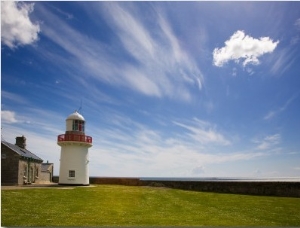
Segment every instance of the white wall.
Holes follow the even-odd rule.
[[[59,173],[59,184],[70,184],[89,185],[89,171],[88,164],[89,160],[88,155],[88,147],[79,143],[73,142],[67,142],[61,145],[60,170]],[[69,177],[69,170],[75,170],[75,177]]]

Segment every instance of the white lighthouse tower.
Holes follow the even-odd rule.
[[[88,148],[92,146],[92,137],[85,135],[85,118],[76,111],[68,116],[66,120],[66,130],[65,134],[59,135],[57,140],[57,144],[61,147],[60,166],[59,177],[59,184],[74,185],[89,185],[89,171],[88,162],[89,164]]]

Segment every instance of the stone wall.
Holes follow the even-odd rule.
[[[53,176],[52,178],[52,182],[57,183],[59,182],[59,176]]]
[[[11,151],[12,150],[4,145],[1,145],[1,184],[13,184],[17,185],[18,183],[18,175],[19,159],[19,155]]]
[[[1,185],[22,185],[24,184],[24,180],[26,180],[32,183],[39,183],[39,177],[41,174],[41,163],[37,163],[32,161],[22,160],[18,154],[14,152],[9,148],[2,144],[1,145]],[[28,169],[29,171],[31,176],[29,181],[28,174]],[[26,176],[26,179],[24,179],[24,176]]]
[[[142,184],[139,178],[128,178],[110,177],[100,177],[102,178],[96,177],[90,177],[90,184],[109,184],[118,185],[135,186],[139,186]]]
[[[19,170],[18,181],[18,185],[23,185],[24,183],[24,181],[31,183],[39,183],[40,178],[41,174],[41,163],[37,163],[32,161],[29,162],[28,160],[19,160]],[[23,177],[25,176],[26,178]],[[28,172],[29,170],[29,174]]]
[[[50,183],[51,181],[51,173],[49,172],[41,172],[41,174],[39,178],[39,181],[37,182],[42,183]]]
[[[117,185],[138,186],[142,186],[165,187],[186,190],[209,192],[226,193],[238,194],[257,195],[271,196],[294,197],[300,197],[300,182],[269,181],[162,181],[140,180],[139,178],[97,177],[90,177],[90,184],[110,184]],[[53,182],[58,183],[58,178],[57,176],[53,178]]]
[[[162,186],[172,188],[187,190],[200,191],[209,192],[226,193],[239,194],[256,195],[273,196],[296,197],[300,197],[300,182],[268,181],[141,181],[141,185],[159,186],[162,187]]]
[[[139,186],[142,184],[139,178],[130,178],[124,177],[126,178],[118,177],[90,177],[89,182],[90,180],[90,184],[105,184],[120,185],[135,186]],[[59,178],[58,176],[54,176],[52,180],[54,183],[58,183],[59,182]]]
[[[27,166],[27,162],[23,160],[19,160],[19,165],[18,172],[19,170],[18,179],[18,185],[23,185],[25,180],[24,177],[25,175],[27,178],[28,173]]]

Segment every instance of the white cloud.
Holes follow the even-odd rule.
[[[1,112],[1,118],[2,122],[7,123],[16,123],[19,121],[17,121],[15,116],[15,112],[6,110],[2,111]]]
[[[4,44],[11,48],[14,48],[20,45],[25,45],[30,44],[34,42],[38,39],[38,33],[40,32],[40,28],[38,24],[32,23],[28,15],[33,11],[34,4],[19,3],[12,1],[1,1],[1,39]]]
[[[279,41],[274,42],[268,37],[262,37],[258,39],[251,37],[247,35],[242,31],[239,30],[231,36],[229,40],[225,41],[225,46],[219,49],[215,48],[213,52],[213,62],[215,66],[222,67],[226,63],[231,60],[238,62],[243,59],[243,66],[246,66],[248,64],[253,64],[255,65],[260,63],[258,58],[264,54],[273,52],[279,42]]]

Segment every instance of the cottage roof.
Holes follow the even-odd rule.
[[[34,154],[28,150],[26,149],[24,149],[16,145],[9,143],[5,141],[1,141],[1,145],[2,144],[6,146],[16,153],[18,154],[22,157],[26,158],[30,158],[39,162],[40,162],[44,161],[39,157]]]

